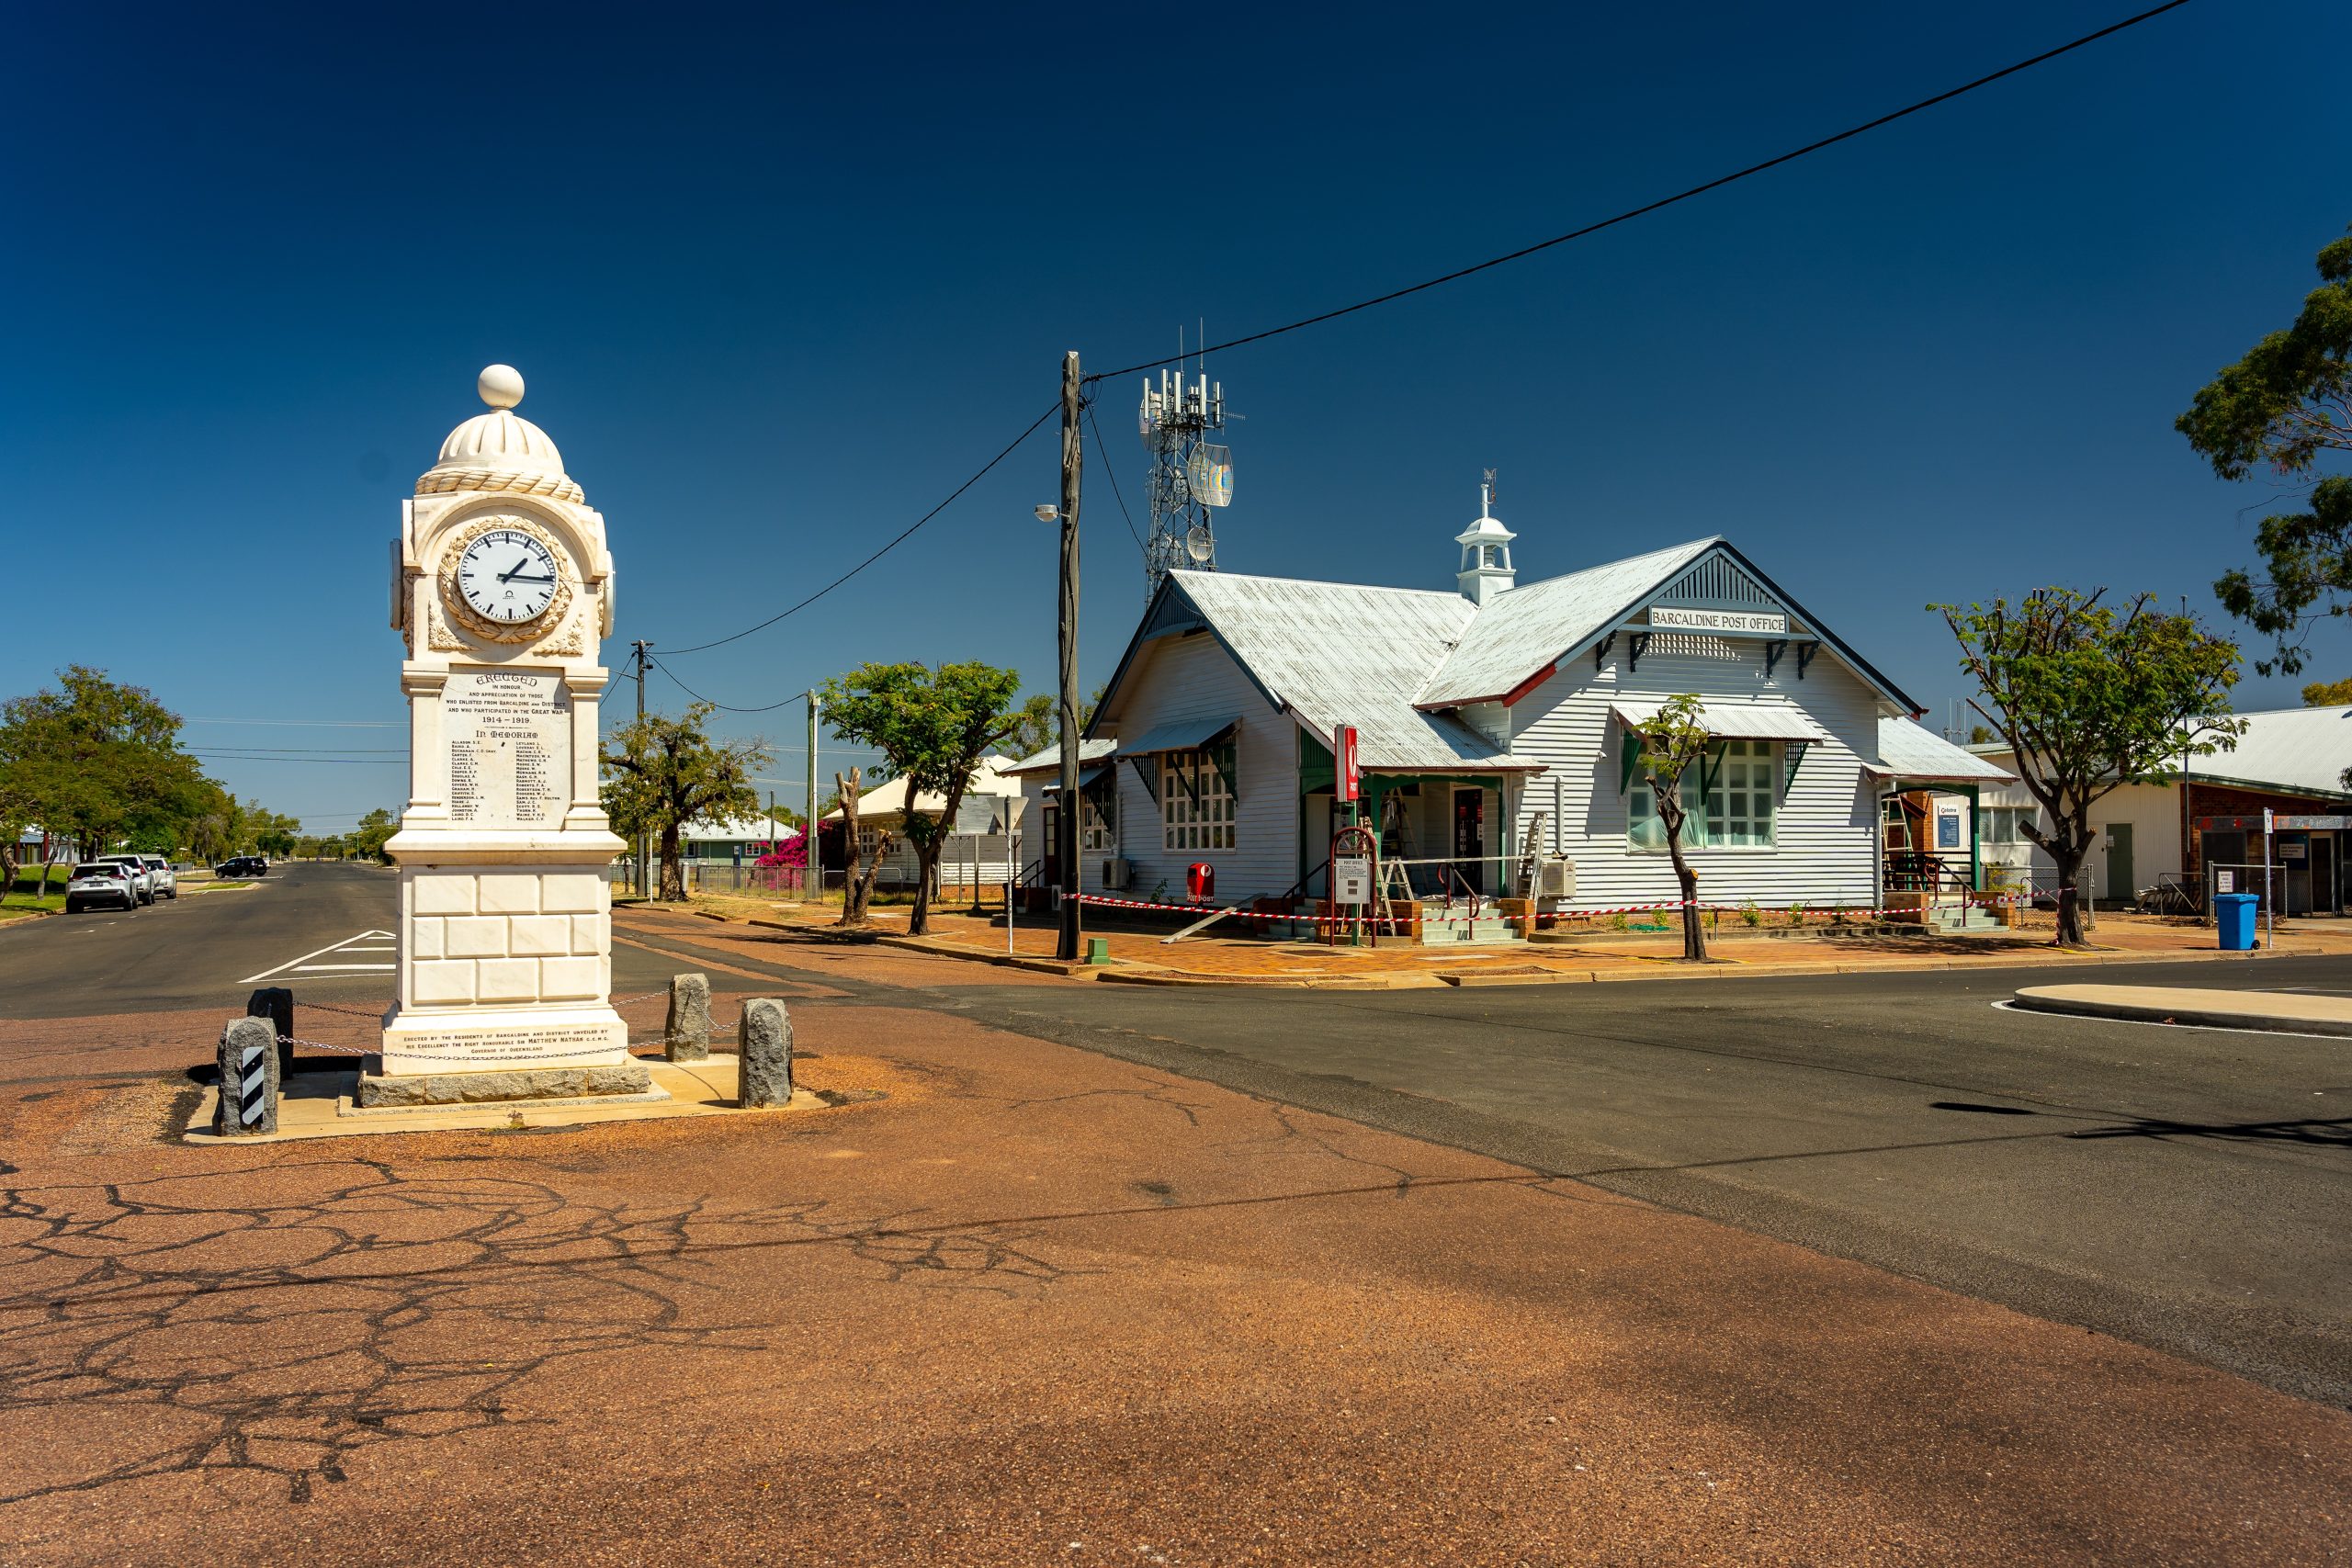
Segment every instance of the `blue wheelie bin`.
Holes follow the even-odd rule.
[[[2256,911],[2259,902],[2258,894],[2233,893],[2215,896],[2216,920],[2220,934],[2220,947],[2225,951],[2250,951],[2256,946]]]

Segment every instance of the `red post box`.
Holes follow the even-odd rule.
[[[1191,863],[1186,869],[1186,885],[1189,897],[1194,901],[1206,901],[1214,897],[1214,866],[1207,863]]]

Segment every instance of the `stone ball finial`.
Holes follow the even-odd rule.
[[[520,373],[509,365],[494,364],[483,368],[478,378],[478,392],[483,402],[495,409],[512,409],[521,401],[525,394],[525,382]]]

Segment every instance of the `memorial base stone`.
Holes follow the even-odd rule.
[[[361,1109],[375,1109],[616,1097],[648,1098],[659,1095],[644,1065],[633,1060],[621,1065],[391,1076],[362,1069],[353,1100]]]

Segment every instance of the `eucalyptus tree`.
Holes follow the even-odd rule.
[[[2222,479],[2242,479],[2261,466],[2280,480],[2309,486],[2304,511],[2267,515],[2256,529],[2262,574],[2234,569],[2214,582],[2214,592],[2227,611],[2273,638],[2272,657],[2256,662],[2262,674],[2300,671],[2311,626],[2322,617],[2352,615],[2352,474],[2321,471],[2324,466],[2342,466],[2352,452],[2352,232],[2324,246],[2315,259],[2322,286],[2309,294],[2292,324],[2267,334],[2199,391],[2175,425]]]
[[[2096,803],[2125,784],[2177,780],[2187,757],[2230,748],[2245,721],[2229,716],[2228,693],[2239,678],[2240,654],[2235,643],[2208,632],[2193,615],[2165,613],[2144,593],[2120,609],[2101,602],[2104,594],[2047,586],[2016,603],[1935,604],[1961,646],[1961,667],[1980,688],[1971,705],[1996,729],[2016,761],[2021,781],[2042,807],[2041,819],[2020,825],[2027,838],[2052,857],[2059,884],[2056,944],[2068,947],[2086,945],[2077,889],[2095,835],[2089,813]]]

